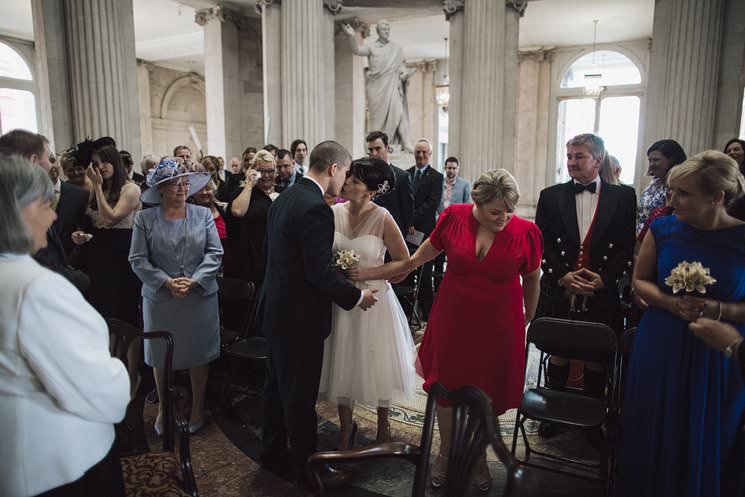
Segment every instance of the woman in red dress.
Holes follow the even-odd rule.
[[[451,390],[470,384],[489,394],[497,415],[518,406],[521,400],[524,382],[525,350],[525,324],[533,318],[539,295],[539,270],[543,247],[542,234],[535,224],[514,215],[519,195],[518,186],[513,176],[503,168],[486,172],[475,181],[472,193],[474,204],[455,204],[443,211],[433,232],[412,257],[412,269],[420,266],[444,251],[447,257],[447,270],[438,291],[419,353],[425,391],[436,382]],[[452,428],[452,408],[440,405],[437,410],[441,440],[440,451],[432,471],[432,483],[436,488],[444,484]],[[480,491],[488,491],[492,484],[485,458],[478,464],[474,478]]]

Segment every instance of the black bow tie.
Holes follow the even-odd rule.
[[[591,182],[590,184],[584,185],[580,183],[575,182],[573,185],[574,190],[575,194],[577,194],[581,193],[586,190],[593,194],[596,193],[596,186],[597,188],[596,182]]]

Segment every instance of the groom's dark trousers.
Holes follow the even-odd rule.
[[[270,352],[267,364],[267,376],[263,394],[263,460],[277,462],[287,457],[287,441],[290,446],[290,461],[299,480],[305,479],[305,463],[310,454],[317,450],[317,422],[315,408],[322,366],[324,340],[330,334],[332,301],[348,311],[360,301],[361,292],[332,267],[332,249],[334,233],[333,212],[324,201],[321,186],[306,177],[280,195],[268,211],[267,248],[267,267],[261,302],[264,317],[262,330],[268,339]]]

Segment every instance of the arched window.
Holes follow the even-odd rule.
[[[0,133],[4,133],[13,129],[21,128],[36,132],[38,131],[36,104],[32,74],[28,65],[15,49],[0,41]]]
[[[579,56],[563,74],[557,94],[558,104],[556,181],[569,180],[565,165],[565,144],[571,137],[583,133],[595,133],[602,137],[610,154],[618,158],[622,168],[621,182],[633,186],[636,159],[641,100],[644,91],[641,71],[629,57],[617,51],[599,50]]]

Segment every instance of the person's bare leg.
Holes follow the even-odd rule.
[[[451,446],[452,432],[452,408],[437,405],[437,418],[441,441],[439,453],[435,460],[431,473],[431,482],[433,486],[437,488],[441,487],[445,484],[447,468],[447,460]]]
[[[135,398],[141,382],[140,368],[142,359],[142,341],[139,339],[133,339],[130,343],[127,352],[127,367],[130,380],[130,398]]]
[[[377,414],[378,417],[377,422],[377,430],[376,443],[385,443],[390,441],[389,407],[377,407]]]
[[[192,392],[192,406],[190,419],[190,423],[194,423],[203,422],[205,417],[205,396],[209,370],[209,365],[206,364],[189,369]]]
[[[353,406],[338,403],[338,409],[340,424],[339,439],[336,448],[339,450],[345,450],[350,448],[350,438],[352,434],[353,426]]]
[[[164,404],[163,400],[167,394],[165,390],[166,386],[165,376],[165,372],[161,369],[153,368],[154,378],[159,401],[158,404],[158,413],[155,422],[156,426],[162,426],[163,418],[163,408]]]

